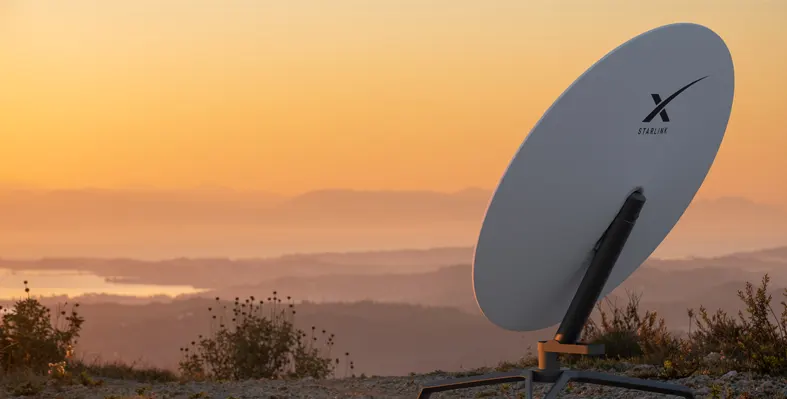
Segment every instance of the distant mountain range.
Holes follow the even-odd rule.
[[[471,188],[457,192],[322,190],[289,197],[263,192],[246,192],[213,188],[190,190],[158,191],[119,191],[94,189],[49,191],[14,189],[0,190],[0,257],[33,258],[51,256],[156,259],[178,257],[267,257],[296,252],[335,252],[386,249],[473,246],[491,195],[489,190]],[[657,252],[659,257],[710,256],[787,244],[787,213],[784,209],[739,198],[723,198],[714,200],[696,200]]]
[[[319,190],[292,197],[285,197],[265,192],[248,192],[220,189],[169,191],[119,191],[86,189],[49,191],[14,190],[0,191],[0,228],[28,229],[85,227],[107,227],[151,225],[274,225],[314,227],[344,225],[370,225],[385,223],[390,225],[427,224],[443,221],[477,221],[482,217],[491,192],[479,189],[468,189],[453,193],[443,193],[424,191],[387,191]]]
[[[29,229],[67,227],[119,226],[176,224],[183,225],[217,224],[331,226],[390,224],[394,225],[428,224],[444,221],[480,221],[492,194],[490,190],[471,188],[452,193],[421,191],[364,191],[339,189],[314,191],[292,197],[263,192],[212,188],[208,189],[157,191],[126,191],[95,189],[46,191],[34,190],[0,190],[0,228]],[[718,224],[730,219],[760,227],[763,220],[787,222],[787,213],[784,209],[756,203],[743,198],[729,197],[712,200],[697,200],[687,212],[687,217],[701,219],[703,224],[713,223]]]
[[[382,302],[404,303],[444,307],[455,307],[473,313],[478,311],[473,295],[470,264],[463,264],[417,273],[400,274],[384,273],[375,274],[327,273],[322,275],[281,277],[253,284],[245,284],[212,290],[195,296],[246,296],[261,292],[277,291],[290,293],[294,298],[319,302],[353,302],[367,300]],[[694,303],[704,302],[710,305],[724,302],[717,294],[722,291],[725,299],[736,290],[730,290],[729,285],[733,284],[740,290],[747,281],[758,285],[765,272],[770,275],[774,287],[787,287],[787,258],[779,260],[762,258],[763,253],[782,251],[787,252],[787,246],[783,248],[745,254],[737,254],[718,258],[675,260],[650,259],[617,289],[612,295],[625,296],[627,291],[645,293],[643,300],[649,303]]]
[[[53,258],[35,260],[16,260],[0,259],[0,268],[12,271],[46,271],[59,272],[76,271],[89,273],[104,278],[109,282],[125,284],[170,285],[189,285],[194,287],[215,289],[292,277],[311,277],[331,275],[396,275],[420,273],[434,271],[446,266],[470,263],[473,252],[471,248],[439,248],[435,249],[360,252],[354,253],[325,253],[290,255],[263,259],[183,258],[155,261],[148,261],[132,259]]]
[[[145,261],[126,259],[48,259],[33,261],[0,260],[0,268],[15,272],[26,271],[72,273],[76,271],[96,275],[111,283],[128,284],[191,286],[207,290],[201,293],[185,295],[180,297],[229,297],[255,295],[274,291],[288,292],[294,299],[321,302],[351,302],[368,300],[387,302],[454,307],[474,313],[477,309],[472,293],[471,276],[472,249],[468,248],[441,248],[439,249],[291,255],[265,259],[175,259],[163,261]],[[678,302],[693,299],[711,298],[716,287],[732,282],[740,284],[746,281],[758,282],[764,273],[769,273],[775,284],[787,286],[787,256],[777,256],[787,253],[787,246],[710,258],[676,259],[648,259],[618,290],[619,294],[629,290],[646,292],[646,300],[654,302]],[[98,290],[88,300],[115,300]]]

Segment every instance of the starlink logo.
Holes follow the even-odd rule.
[[[662,123],[666,123],[671,121],[667,112],[666,106],[691,86],[708,77],[707,75],[684,86],[663,100],[659,94],[652,93],[651,97],[656,106],[642,121],[642,123],[651,123],[657,115],[659,117]],[[668,131],[668,127],[664,126],[665,127],[640,127],[637,134],[644,135],[653,135],[666,134]]]

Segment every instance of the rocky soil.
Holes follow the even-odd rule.
[[[51,384],[27,398],[76,399],[241,399],[262,398],[267,399],[302,398],[415,398],[422,383],[439,379],[452,378],[456,375],[445,373],[404,377],[381,377],[291,381],[273,380],[261,380],[219,383],[200,382],[144,384],[139,382],[103,379],[101,386],[87,386],[75,385],[58,387]],[[787,378],[760,377],[732,371],[722,376],[700,375],[671,381],[694,388],[698,398],[745,399],[761,398],[776,399],[787,398]],[[571,384],[560,397],[565,399],[594,398],[666,398],[670,396],[582,384]],[[514,384],[491,386],[434,394],[431,398],[523,398],[523,391],[516,391]],[[644,378],[657,372],[653,366],[633,366],[620,374]],[[537,398],[543,397],[549,384],[536,384],[534,392]],[[7,398],[23,397],[17,392],[5,393]]]

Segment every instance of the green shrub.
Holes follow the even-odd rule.
[[[735,367],[739,371],[749,371],[771,375],[787,373],[787,303],[781,302],[783,309],[778,317],[771,304],[772,296],[766,293],[770,279],[767,273],[762,279],[760,287],[755,290],[751,283],[746,283],[745,289],[737,292],[739,297],[746,307],[746,314],[739,312],[737,321],[719,309],[712,317],[704,307],[700,307],[696,323],[697,330],[691,333],[690,338],[699,354],[719,353],[723,362]],[[787,297],[787,290],[782,294]],[[694,316],[691,310],[689,316]]]
[[[628,293],[628,303],[622,308],[608,299],[602,302],[607,304],[608,310],[603,309],[600,302],[597,306],[601,319],[599,324],[590,319],[585,327],[582,341],[590,343],[599,343],[605,345],[605,357],[617,359],[638,359],[650,363],[661,363],[679,350],[679,342],[667,329],[664,319],[659,317],[657,313],[652,311],[646,311],[643,316],[639,313],[641,295]]]
[[[65,369],[66,361],[73,353],[73,348],[76,344],[84,319],[79,316],[76,310],[79,305],[75,304],[68,309],[65,303],[62,307],[58,305],[57,314],[52,318],[50,309],[43,305],[37,300],[30,297],[30,291],[25,280],[25,291],[28,298],[17,301],[10,310],[3,314],[0,326],[0,366],[5,374],[21,371],[29,371],[39,374],[50,372],[50,374],[61,375],[66,373]]]
[[[334,335],[322,330],[322,334],[317,334],[316,327],[312,327],[310,335],[294,326],[295,308],[289,296],[285,304],[275,293],[267,302],[257,301],[252,296],[242,302],[237,297],[230,313],[217,297],[215,306],[208,309],[211,316],[211,335],[191,342],[189,346],[181,348],[183,355],[179,368],[184,377],[194,379],[240,380],[254,378],[325,378],[333,372],[340,360],[329,357],[334,343]]]
[[[605,357],[653,364],[663,366],[662,378],[680,378],[688,376],[698,371],[720,373],[731,370],[752,372],[769,375],[787,375],[787,303],[783,300],[781,314],[777,315],[772,306],[772,297],[767,293],[769,278],[767,274],[762,279],[761,286],[755,289],[751,283],[746,283],[744,290],[738,291],[738,296],[745,306],[745,311],[738,312],[738,318],[729,317],[722,309],[711,315],[702,305],[696,315],[693,309],[689,309],[690,329],[686,337],[675,336],[667,330],[664,320],[654,312],[648,311],[641,315],[639,308],[640,296],[629,294],[628,305],[620,307],[605,299],[609,309],[605,310],[599,302],[600,323],[589,320],[583,332],[583,341],[590,343],[604,343],[606,351]],[[570,361],[577,361],[576,357],[565,357]],[[787,296],[787,289],[783,295]]]
[[[592,340],[591,343],[605,345],[605,356],[608,358],[625,359],[629,359],[642,357],[643,351],[636,333],[628,331],[611,331],[603,334]]]

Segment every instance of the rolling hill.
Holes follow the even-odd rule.
[[[65,301],[82,303],[81,312],[87,319],[78,352],[88,358],[139,360],[158,366],[175,367],[180,355],[179,348],[212,327],[206,308],[215,305],[215,295],[226,300],[253,295],[262,299],[275,290],[282,296],[291,296],[297,303],[297,324],[308,330],[313,324],[337,335],[337,353],[350,352],[359,372],[370,374],[395,375],[439,369],[456,370],[494,364],[502,360],[515,360],[538,340],[548,338],[554,328],[527,333],[505,331],[489,323],[480,313],[473,299],[469,264],[437,267],[441,259],[453,261],[464,249],[406,252],[401,253],[329,254],[314,255],[325,269],[321,273],[283,276],[266,279],[248,270],[243,276],[255,280],[241,284],[235,283],[192,297],[136,299],[96,295],[79,298],[44,298],[44,302],[51,305]],[[787,260],[776,260],[770,255],[786,250],[781,248],[714,258],[674,260],[651,259],[607,298],[622,305],[628,292],[642,293],[641,309],[657,310],[673,330],[688,329],[687,308],[707,307],[711,311],[720,308],[734,315],[743,307],[736,293],[748,281],[757,284],[765,271],[772,274],[771,292],[777,303],[787,283]],[[233,275],[246,266],[229,262],[203,268],[202,277]],[[410,272],[393,273],[394,258],[407,260]],[[183,263],[177,282],[185,281],[197,274],[187,272],[191,265]],[[425,272],[417,269],[419,254],[432,263]],[[308,255],[282,257],[297,266]],[[383,273],[363,273],[374,264],[388,270]],[[167,265],[152,263],[146,267],[162,269]],[[232,282],[215,278],[215,282]],[[140,269],[129,267],[128,272]]]

